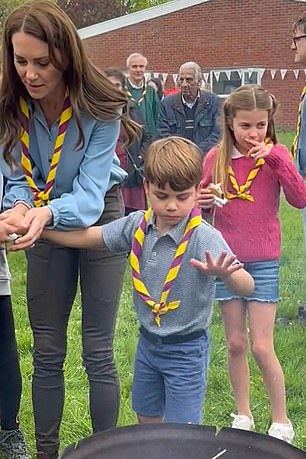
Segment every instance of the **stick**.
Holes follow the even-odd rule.
[[[223,450],[211,458],[212,459],[216,459],[220,457],[221,456],[226,453],[227,450],[225,449]]]

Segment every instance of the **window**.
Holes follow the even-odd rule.
[[[261,80],[263,73],[263,69],[253,68],[255,69],[246,68],[248,69],[233,69],[215,70],[211,70],[207,72],[203,72],[204,79],[207,84],[212,91],[221,97],[225,97],[238,87],[245,84],[261,84]]]

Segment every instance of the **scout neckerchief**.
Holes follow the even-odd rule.
[[[144,101],[147,91],[147,87],[144,81],[143,86],[143,90],[139,99],[137,101],[133,96],[132,94],[127,88],[126,93],[127,95],[132,102],[135,103],[136,106],[140,106],[143,101]]]
[[[169,271],[164,282],[163,288],[159,302],[154,301],[141,279],[139,260],[141,256],[148,222],[152,212],[149,208],[145,213],[135,233],[130,256],[130,260],[132,271],[133,286],[145,303],[152,308],[153,317],[157,326],[160,326],[160,315],[165,314],[169,311],[175,309],[179,306],[180,301],[174,301],[167,304],[167,300],[170,290],[174,283],[180,269],[183,256],[186,250],[193,231],[197,226],[201,224],[201,211],[195,207],[191,212],[181,240],[178,246],[170,267]]]
[[[292,156],[295,157],[296,155],[299,137],[301,125],[301,116],[303,103],[304,97],[306,93],[306,84],[303,88],[300,98],[299,104],[298,107],[298,116],[297,121],[296,130],[293,142],[291,149]]]
[[[35,207],[40,207],[49,204],[50,200],[49,197],[55,182],[56,174],[67,129],[69,120],[72,116],[72,110],[68,92],[66,92],[58,128],[58,132],[49,171],[44,190],[39,190],[33,179],[33,172],[30,153],[29,149],[30,145],[29,132],[29,119],[30,115],[28,106],[25,100],[21,97],[19,102],[21,111],[24,116],[23,123],[23,129],[20,141],[22,150],[21,164],[23,168],[27,182],[33,194],[33,198]]]
[[[254,179],[255,179],[261,167],[265,164],[265,160],[263,158],[259,158],[256,162],[254,168],[252,168],[248,175],[246,182],[242,185],[239,185],[236,179],[235,174],[231,166],[229,166],[228,170],[228,174],[230,182],[231,182],[232,186],[236,193],[235,194],[228,192],[226,194],[226,199],[233,199],[237,198],[250,201],[250,202],[254,202],[254,197],[250,193],[250,188]],[[267,145],[272,145],[271,140],[266,138],[265,143]]]

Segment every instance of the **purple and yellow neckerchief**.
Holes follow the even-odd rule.
[[[137,100],[133,97],[132,93],[127,89],[126,88],[126,93],[129,98],[135,105],[139,107],[144,100],[147,92],[147,86],[145,80],[143,83],[142,89],[143,88],[142,92],[139,99]]]
[[[130,256],[130,261],[132,269],[132,277],[134,289],[136,290],[144,302],[151,308],[156,325],[160,327],[160,315],[166,314],[168,311],[176,309],[180,305],[180,300],[167,303],[167,300],[170,290],[174,283],[180,269],[183,256],[187,248],[189,241],[194,229],[201,224],[202,219],[200,209],[194,208],[191,212],[181,240],[178,246],[170,267],[169,271],[164,282],[162,293],[159,302],[154,301],[141,279],[139,260],[141,255],[147,227],[150,217],[152,213],[152,209],[148,209],[145,213],[135,233]]]
[[[293,142],[291,149],[291,153],[293,157],[294,158],[295,158],[297,150],[298,143],[301,125],[301,116],[303,103],[306,92],[306,84],[303,88],[300,98],[299,104],[298,107],[298,114],[297,121],[296,130]]]
[[[226,194],[226,199],[233,199],[237,198],[250,201],[250,202],[254,202],[254,197],[250,193],[250,188],[254,179],[255,179],[260,170],[261,167],[265,164],[265,160],[263,158],[259,158],[255,163],[255,167],[251,169],[246,180],[245,184],[239,185],[236,179],[235,174],[231,166],[229,166],[228,171],[228,176],[233,188],[236,192],[235,194],[228,192]],[[270,139],[265,139],[265,146],[273,146],[273,145]]]
[[[27,181],[32,193],[35,207],[40,207],[49,204],[49,197],[55,182],[56,174],[67,129],[69,121],[72,116],[72,108],[67,90],[66,92],[58,128],[58,132],[55,144],[49,171],[44,190],[39,190],[33,179],[33,171],[31,162],[29,130],[29,120],[30,116],[29,112],[29,108],[25,100],[21,96],[19,101],[20,109],[23,115],[23,127],[20,140],[22,152],[21,163]]]

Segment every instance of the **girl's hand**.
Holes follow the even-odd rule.
[[[208,209],[212,207],[214,205],[215,197],[214,195],[209,188],[201,188],[196,198],[196,204],[200,207],[204,209]]]
[[[270,143],[266,144],[263,142],[259,142],[249,138],[244,139],[250,144],[253,145],[248,152],[248,156],[252,157],[255,161],[260,158],[264,158],[269,155],[270,152],[274,144]]]
[[[193,266],[199,269],[208,275],[214,276],[223,279],[228,276],[232,274],[242,268],[243,268],[243,264],[237,261],[237,257],[234,255],[227,255],[227,251],[222,251],[215,261],[211,256],[210,252],[206,251],[205,254],[206,258],[206,262],[202,262],[195,259],[191,259],[190,262]]]
[[[46,207],[34,208],[29,210],[24,218],[24,225],[27,229],[26,233],[21,237],[17,239],[12,246],[11,250],[14,251],[24,249],[33,245],[35,241],[39,238],[45,226],[51,223],[53,216],[51,211],[49,207],[45,206]]]

